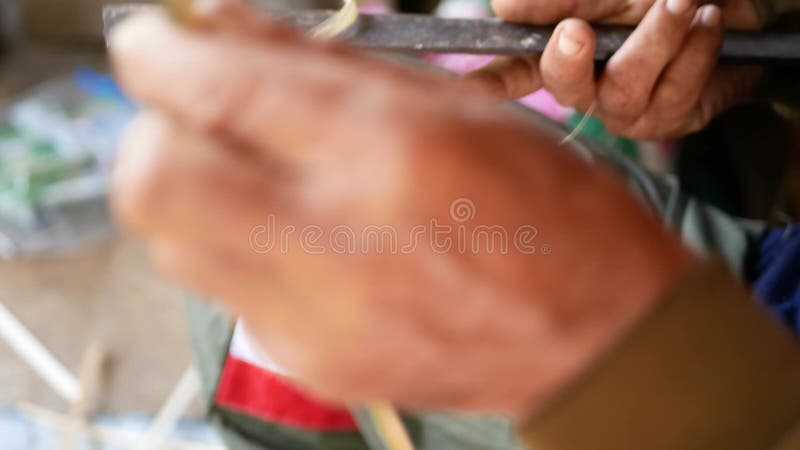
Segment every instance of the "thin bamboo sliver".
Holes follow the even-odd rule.
[[[333,15],[315,27],[309,32],[314,38],[328,39],[333,38],[341,34],[352,26],[358,20],[358,9],[356,0],[343,0],[343,7]]]

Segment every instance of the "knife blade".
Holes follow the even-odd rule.
[[[515,24],[504,22],[498,19],[462,19],[444,18],[426,15],[396,14],[366,15],[361,14],[353,26],[340,37],[355,46],[370,50],[412,53],[456,53],[494,55],[537,55],[542,53],[553,32],[553,27]],[[728,31],[725,36],[720,62],[738,64],[800,64],[800,33],[760,32],[746,32]],[[603,61],[611,57],[621,46],[634,29],[630,27],[596,25],[597,45],[595,59]],[[275,20],[303,30],[311,29],[331,16],[334,11],[312,10],[299,10],[272,13]],[[107,5],[103,12],[106,38],[116,24],[134,12],[162,7],[156,5],[140,4]]]

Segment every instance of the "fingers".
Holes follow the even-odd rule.
[[[290,159],[301,157],[307,149],[322,147],[328,132],[335,125],[346,103],[364,103],[364,97],[370,97],[370,83],[364,80],[365,64],[345,52],[335,51],[314,45],[293,33],[277,32],[265,39],[266,30],[254,35],[221,31],[196,32],[174,25],[166,16],[155,14],[141,14],[120,26],[111,39],[111,55],[118,78],[127,92],[154,108],[167,113],[189,127],[211,134],[222,135],[244,147]],[[356,91],[355,86],[363,87],[365,92]]]
[[[596,43],[594,32],[586,22],[576,19],[567,19],[557,27],[540,63],[534,58],[498,58],[484,68],[466,75],[459,81],[462,85],[484,91],[504,99],[515,99],[523,97],[545,87],[552,93],[562,105],[586,109],[594,100],[594,52]]]
[[[233,152],[210,138],[198,136],[154,114],[142,115],[131,128],[121,146],[112,183],[112,208],[122,224],[134,232],[147,238],[170,239],[207,245],[219,245],[227,248],[249,250],[249,235],[255,226],[264,224],[268,215],[281,210],[281,218],[286,218],[289,213],[282,206],[276,179],[280,174],[273,170],[236,157]]]
[[[664,72],[658,85],[653,95],[652,102],[649,108],[657,116],[665,120],[675,119],[686,116],[695,106],[700,98],[715,67],[721,50],[723,33],[720,8],[714,5],[708,5],[699,9],[688,37],[681,51]]]
[[[493,9],[498,16],[507,21],[540,24],[552,24],[569,17],[574,17],[592,21],[597,21],[621,14],[630,7],[628,3],[636,3],[623,0],[497,0],[492,0]]]
[[[654,139],[671,138],[694,131],[707,124],[712,117],[731,105],[752,87],[743,76],[734,77],[726,76],[720,81],[709,81],[717,66],[723,38],[723,13],[717,5],[706,5],[696,10],[692,0],[659,0],[619,51],[610,60],[600,80],[595,82],[593,55],[596,43],[594,33],[587,23],[576,19],[567,19],[558,26],[540,62],[541,78],[545,88],[552,93],[561,104],[585,111],[596,101],[596,113],[613,133],[637,139]]]
[[[554,24],[569,17],[575,17],[594,22],[621,24],[637,24],[652,6],[653,0],[544,0],[492,0],[492,6],[497,15],[507,21],[538,24]],[[753,0],[727,0],[723,2],[717,2],[722,8],[724,21],[729,28],[739,29],[754,30],[763,26],[763,18],[760,17]]]
[[[597,97],[600,114],[631,120],[640,116],[647,108],[652,90],[665,68],[680,50],[690,27],[696,9],[692,0],[659,0],[653,6],[639,25],[620,49],[609,61],[599,84]]]
[[[543,86],[539,72],[539,64],[536,59],[519,57],[498,57],[485,67],[466,75],[459,80],[459,84],[465,87],[487,92],[492,95],[505,99],[517,99],[528,95],[538,90]]]
[[[576,19],[567,19],[557,27],[549,44],[542,57],[541,65],[542,69],[542,78],[546,87],[562,105],[574,107],[586,111],[595,100],[594,56],[596,43],[595,34],[591,28],[586,22]]]
[[[257,94],[258,90],[268,88],[267,79],[256,64],[246,56],[255,58],[261,55],[248,54],[244,43],[235,38],[219,39],[212,33],[196,33],[175,25],[165,15],[141,14],[122,24],[111,37],[110,44],[111,55],[117,77],[126,91],[138,99],[157,109],[167,112],[185,124],[195,127],[210,130],[232,126],[231,115],[246,104],[248,98]],[[268,46],[275,49],[290,45],[291,38],[279,38]],[[281,61],[280,56],[268,56],[269,61],[279,66]]]

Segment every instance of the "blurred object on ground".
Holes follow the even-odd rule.
[[[106,195],[108,175],[118,139],[137,109],[125,99],[111,78],[88,69],[82,69],[74,73],[47,82],[8,107],[0,119],[0,257],[11,257],[72,250],[110,235],[114,231],[106,210]]]
[[[61,436],[50,426],[31,420],[15,408],[6,407],[0,409],[0,436],[2,436],[2,450],[11,450],[54,449],[58,448]],[[183,420],[171,435],[172,439],[195,443],[201,448],[199,444],[206,444],[210,449],[212,445],[220,445],[220,441],[211,426],[199,420]],[[93,422],[98,426],[107,427],[125,432],[140,433],[146,430],[152,420],[152,416],[141,414],[126,414],[122,415],[102,415]],[[94,446],[84,440],[77,443],[75,450],[109,450],[120,447],[100,446]]]

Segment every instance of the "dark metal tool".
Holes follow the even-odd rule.
[[[358,20],[342,37],[355,46],[367,49],[399,52],[422,53],[454,53],[504,55],[534,55],[542,53],[553,32],[553,27],[532,26],[506,23],[497,19],[450,19],[424,15],[385,14],[381,15],[361,15]],[[753,64],[800,64],[800,33],[744,32],[726,32],[721,60],[726,63]],[[597,26],[597,41],[596,60],[607,60],[624,42],[633,30],[629,27]],[[301,29],[310,29],[327,19],[334,12],[315,10],[302,10],[272,14],[275,19]],[[131,13],[158,6],[139,4],[107,6],[104,10],[104,21],[107,33],[121,20]]]

